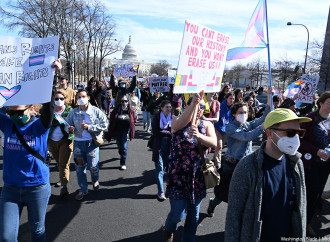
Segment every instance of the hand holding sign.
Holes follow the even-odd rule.
[[[51,66],[53,69],[54,67],[56,71],[60,71],[62,69],[62,65],[60,59],[57,59],[56,62],[55,60]]]

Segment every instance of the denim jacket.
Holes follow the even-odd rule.
[[[85,113],[89,115],[91,122],[91,123],[88,127],[88,132],[89,132],[96,136],[96,138],[102,138],[103,134],[103,131],[107,129],[108,124],[108,120],[106,116],[101,110],[96,107],[89,104],[87,109]],[[68,124],[75,127],[75,132],[74,130],[75,137],[79,137],[78,138],[82,137],[82,133],[81,124],[83,123],[84,117],[84,116],[81,110],[80,106],[71,111],[65,120],[69,123]]]
[[[259,135],[263,133],[263,127],[260,125],[264,122],[265,118],[270,111],[269,105],[267,105],[263,115],[259,118],[249,122],[243,123],[245,124],[240,124],[236,119],[230,123],[226,127],[226,133],[227,145],[228,149],[226,154],[230,157],[239,160],[243,157],[249,155],[252,151],[252,140],[258,139]]]

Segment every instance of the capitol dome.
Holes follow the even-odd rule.
[[[125,60],[137,60],[137,55],[136,51],[134,47],[131,43],[131,36],[129,36],[129,41],[127,45],[125,47],[122,54],[122,59]]]

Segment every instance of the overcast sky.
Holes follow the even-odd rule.
[[[258,2],[257,0],[174,0],[161,1],[157,0],[101,0],[107,7],[117,24],[116,38],[120,39],[123,47],[128,43],[129,34],[132,36],[132,44],[136,48],[139,60],[154,62],[165,59],[175,67],[177,67],[185,20],[190,20],[231,36],[229,48],[240,46],[243,40],[245,32],[251,16]],[[287,21],[306,25],[310,33],[310,41],[324,39],[330,4],[329,0],[268,0],[268,14],[270,47],[270,53],[272,62],[286,56],[289,59],[303,63],[305,55],[307,32],[303,26],[286,26]],[[267,51],[263,50],[241,62],[245,63],[259,57],[267,61]],[[16,32],[8,32],[0,27],[0,34],[15,36]],[[111,57],[121,58],[121,53],[117,53]],[[231,66],[239,61],[230,61]]]

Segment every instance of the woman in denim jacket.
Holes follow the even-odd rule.
[[[228,197],[229,185],[234,169],[241,158],[242,158],[252,153],[252,141],[256,139],[263,133],[264,127],[263,123],[264,123],[265,118],[270,111],[270,95],[273,89],[269,88],[268,93],[268,102],[265,110],[263,116],[250,122],[247,122],[248,114],[248,104],[240,102],[234,104],[231,110],[231,115],[236,119],[230,123],[226,127],[226,131],[227,145],[228,149],[224,156],[224,162],[222,162],[221,179],[220,184],[214,188],[215,198],[210,198],[209,203],[207,210],[208,215],[211,217],[213,216],[215,207],[222,201],[228,202]]]
[[[101,139],[103,135],[103,131],[107,129],[108,121],[106,115],[98,108],[89,103],[89,97],[86,90],[80,90],[77,94],[79,107],[72,110],[66,118],[67,122],[70,126],[68,131],[75,134],[73,151],[77,177],[80,190],[75,197],[76,200],[81,200],[84,196],[88,194],[88,186],[86,174],[86,167],[90,172],[94,190],[98,190],[99,186],[99,169],[98,165],[99,159],[99,148],[93,141],[93,136],[95,136],[97,140]]]

